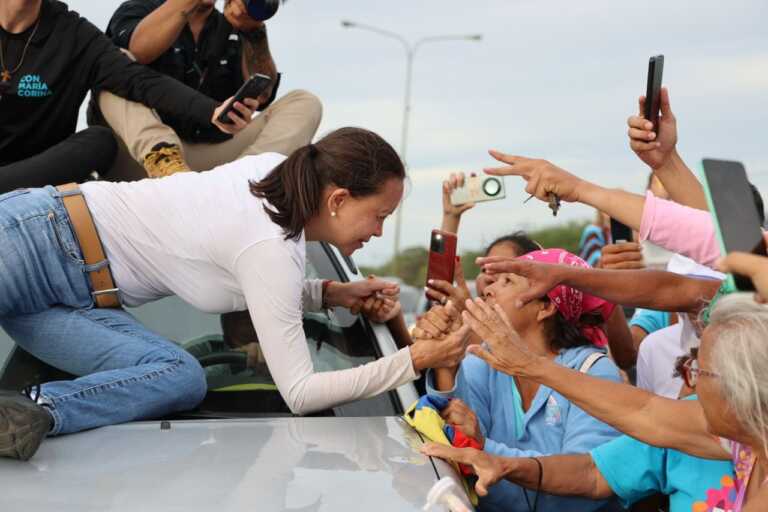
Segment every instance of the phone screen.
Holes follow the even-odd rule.
[[[610,222],[612,241],[615,245],[617,243],[632,242],[633,238],[632,230],[626,225],[612,218],[611,217]]]
[[[664,55],[658,55],[649,58],[644,118],[653,122],[653,129],[658,132],[658,127],[660,103],[660,91],[662,83],[662,79],[664,62]]]
[[[744,166],[740,162],[708,159],[703,159],[703,167],[709,204],[719,235],[723,254],[738,251],[766,255],[766,247],[763,236],[760,216],[749,184]],[[755,290],[750,279],[743,276],[734,275],[736,289],[747,291]]]

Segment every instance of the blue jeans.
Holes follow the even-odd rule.
[[[41,386],[41,402],[48,407],[54,419],[51,435],[76,432],[106,425],[161,416],[196,407],[206,395],[206,384],[204,372],[194,357],[170,341],[150,331],[123,309],[95,309],[86,266],[59,194],[52,186],[38,189],[21,189],[0,195],[0,326],[24,349],[48,364],[77,376],[76,380],[49,382]]]

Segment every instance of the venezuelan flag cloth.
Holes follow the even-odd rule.
[[[480,448],[479,443],[475,440],[466,436],[457,428],[447,424],[440,415],[440,411],[448,405],[450,399],[431,395],[424,395],[408,409],[404,415],[404,420],[426,438],[430,441],[450,446]],[[474,489],[474,485],[468,481],[467,477],[473,475],[471,469],[454,462],[450,462],[462,477],[463,485],[474,507],[478,505],[478,497]]]

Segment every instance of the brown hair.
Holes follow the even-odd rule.
[[[405,178],[405,168],[396,151],[379,135],[361,128],[346,127],[333,131],[315,143],[299,148],[273,170],[262,181],[249,183],[251,194],[270,203],[263,206],[272,221],[284,229],[285,239],[298,239],[309,219],[319,212],[325,187],[331,184],[348,190],[353,197],[363,197],[377,193],[388,179],[396,178],[401,180]]]

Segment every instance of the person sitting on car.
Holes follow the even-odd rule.
[[[220,103],[233,96],[250,76],[257,73],[271,77],[273,81],[255,101],[261,114],[233,137],[211,127],[172,113],[155,112],[143,105],[120,97],[108,91],[100,92],[91,103],[91,121],[98,122],[100,113],[119,138],[119,152],[114,173],[120,177],[150,176],[156,177],[189,170],[199,171],[206,170],[247,155],[274,152],[289,155],[296,149],[310,142],[320,123],[322,106],[316,96],[304,90],[293,91],[275,101],[279,84],[279,76],[269,48],[265,23],[250,17],[243,0],[227,0],[222,11],[215,9],[215,0],[127,0],[119,6],[109,22],[106,34],[118,46],[130,52],[137,61],[186,85]]]
[[[98,29],[63,3],[55,0],[4,0],[0,5],[0,51],[3,57],[0,67],[0,194],[22,187],[38,187],[84,181],[95,171],[103,174],[109,171],[115,158],[117,146],[113,133],[106,127],[94,127],[75,132],[81,104],[91,88],[97,88],[195,124],[228,134],[237,133],[250,122],[254,105],[250,100],[236,104],[238,123],[220,124],[216,119],[224,108],[220,103],[171,78],[132,61]]]
[[[593,418],[561,395],[526,379],[519,379],[497,371],[481,359],[468,355],[458,367],[431,370],[427,375],[428,393],[453,398],[441,414],[446,421],[477,441],[484,451],[498,455],[522,457],[586,452],[619,435],[613,428]],[[611,315],[615,305],[566,286],[558,287],[524,308],[517,308],[517,297],[529,287],[527,280],[511,274],[503,274],[484,289],[483,299],[468,300],[462,318],[464,326],[469,325],[482,341],[490,334],[476,325],[482,322],[482,311],[488,309],[503,310],[523,343],[533,352],[559,365],[575,369],[599,378],[617,382],[621,380],[616,366],[595,343],[606,338],[602,326]],[[480,510],[491,511],[500,510],[525,512],[528,496],[522,488],[509,482],[504,482],[492,488],[480,502]],[[604,506],[606,502],[542,495],[540,499],[544,510],[592,511]],[[562,261],[570,265],[587,266],[584,261],[564,250],[551,249],[531,252],[521,257],[539,261]]]
[[[349,256],[375,236],[381,236],[385,219],[398,207],[404,191],[405,167],[394,149],[382,137],[362,128],[341,128],[287,156],[274,153],[250,156],[204,173],[179,173],[164,178],[118,183],[93,181],[76,188],[21,189],[0,196],[0,325],[24,350],[55,367],[80,377],[70,381],[47,382],[23,395],[10,393],[0,397],[0,421],[6,431],[25,435],[0,436],[0,455],[24,459],[32,456],[45,436],[70,433],[112,424],[166,415],[198,406],[208,392],[204,373],[196,359],[172,342],[146,328],[120,306],[136,306],[174,295],[205,312],[217,314],[248,309],[272,378],[292,413],[306,414],[382,393],[414,380],[426,368],[454,365],[464,356],[467,327],[439,342],[422,338],[395,353],[355,368],[315,373],[303,328],[303,311],[319,311],[333,306],[352,307],[372,295],[397,296],[398,286],[375,279],[347,283],[305,279],[307,241],[329,242]]]

